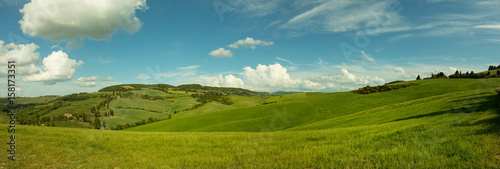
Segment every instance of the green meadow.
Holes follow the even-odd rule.
[[[166,97],[158,100],[141,99],[135,96],[111,101],[110,106],[115,112],[115,116],[101,119],[108,127],[132,123],[152,117],[164,120],[121,130],[109,130],[83,129],[77,124],[59,124],[66,127],[55,127],[18,125],[16,129],[17,157],[15,163],[4,158],[0,159],[0,168],[271,168],[500,168],[500,95],[494,91],[500,86],[500,79],[486,79],[436,79],[402,82],[390,85],[414,83],[418,85],[401,89],[362,95],[349,92],[321,93],[299,93],[280,96],[249,96],[231,95],[227,96],[235,103],[228,105],[213,101],[196,108],[197,99],[187,96],[185,91],[175,91],[182,99],[171,101],[167,93],[144,88],[133,94]],[[81,111],[76,108],[96,103],[93,99],[65,103],[69,105],[51,111],[47,116],[72,111]],[[6,132],[1,132],[0,141],[7,143],[8,137]],[[0,124],[1,128],[7,128],[7,124]],[[173,118],[165,119],[169,115]]]

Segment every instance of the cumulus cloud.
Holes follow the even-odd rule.
[[[255,69],[248,67],[243,68],[245,72],[241,73],[244,78],[247,85],[251,86],[255,89],[265,91],[285,89],[321,89],[325,88],[320,84],[308,80],[294,79],[290,78],[290,76],[287,72],[287,69],[283,67],[278,63],[268,66],[259,64]]]
[[[386,80],[376,76],[375,77],[369,76],[357,76],[351,73],[346,69],[342,69],[338,72],[321,76],[309,75],[303,78],[292,78],[285,68],[278,63],[270,65],[263,65],[259,64],[256,68],[248,67],[243,68],[243,72],[238,74],[239,77],[232,75],[234,74],[213,76],[202,76],[199,78],[201,83],[209,86],[232,87],[244,88],[259,91],[277,91],[281,90],[298,91],[328,91],[351,90],[368,85],[378,85],[383,84]]]
[[[102,78],[98,78],[94,76],[90,76],[92,77],[81,77],[77,79],[76,84],[81,87],[93,87],[97,86],[97,81],[103,81],[105,82],[114,81],[114,78],[112,77]]]
[[[336,73],[325,75],[321,77],[318,77],[311,79],[311,81],[322,84],[328,87],[327,89],[340,90],[352,90],[367,85],[378,85],[385,82],[385,80],[377,76],[373,77],[368,76],[360,77],[357,76],[351,73],[346,69],[341,69],[340,73]]]
[[[22,75],[38,73],[38,68],[34,65],[40,63],[40,54],[36,50],[40,47],[33,43],[29,44],[21,44],[17,45],[12,43],[4,45],[4,41],[0,41],[0,67],[6,67],[8,61],[15,61],[16,67],[16,75]],[[0,72],[0,76],[5,76],[8,72]]]
[[[292,79],[288,73],[286,68],[282,67],[279,63],[275,63],[277,64],[267,66],[259,64],[255,69],[250,67],[245,67],[243,72],[238,74],[240,76],[238,77],[232,74],[226,75],[225,76],[220,74],[216,76],[199,76],[199,82],[205,85],[211,86],[244,88],[249,90],[264,91],[292,90],[305,90],[309,91],[314,90],[320,90],[325,88],[324,86],[318,83],[310,81],[310,80]]]
[[[48,38],[58,41],[61,40],[72,40],[78,38],[89,38],[95,40],[101,40],[108,39],[117,31],[122,29],[132,34],[138,31],[142,25],[140,19],[136,17],[136,10],[143,10],[147,9],[146,0],[88,0],[84,1],[80,0],[66,0],[60,1],[33,0],[24,6],[20,11],[23,15],[23,19],[19,21],[23,33],[33,36]]]
[[[255,40],[253,38],[247,37],[246,39],[240,40],[237,41],[232,44],[228,45],[228,47],[233,48],[246,47],[250,47],[251,49],[255,49],[257,45],[258,46],[267,46],[274,45],[274,42],[270,41],[266,42],[267,41]]]
[[[40,47],[33,43],[29,44],[24,44],[16,45],[12,43],[4,45],[4,41],[0,41],[0,64],[3,64],[8,62],[9,61],[15,60],[16,61],[16,65],[21,66],[35,63],[40,62],[40,57],[38,52],[34,52]]]
[[[82,61],[78,61],[71,59],[69,59],[67,54],[61,51],[54,52],[50,55],[42,60],[42,64],[43,62],[42,68],[38,69],[40,73],[30,75],[25,77],[22,81],[33,82],[43,82],[48,85],[52,85],[58,82],[71,80],[74,76],[76,69],[80,67],[84,62]]]
[[[211,56],[217,58],[229,58],[233,56],[232,52],[229,50],[227,50],[223,48],[218,48],[220,49],[214,50],[208,54]]]
[[[248,88],[250,87],[246,86],[241,78],[238,78],[231,74],[229,75],[224,76],[220,74],[217,76],[207,77],[203,77],[203,78],[205,81],[206,85],[210,86],[221,87],[227,87],[244,88]]]

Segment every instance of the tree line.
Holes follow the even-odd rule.
[[[417,85],[418,84],[411,83],[409,84],[403,84],[389,85],[373,86],[367,86],[353,91],[353,93],[360,94],[369,94],[378,92],[382,92],[394,90],[405,88]]]
[[[497,70],[496,73],[491,73],[492,71],[490,70],[486,72],[476,73],[475,74],[472,70],[470,73],[468,71],[464,74],[460,71],[457,70],[454,74],[449,76],[449,78],[493,78],[500,77],[500,70]]]

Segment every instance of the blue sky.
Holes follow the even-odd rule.
[[[488,65],[499,65],[500,25],[500,1],[490,0],[471,1],[459,0],[419,0],[409,1],[387,0],[296,0],[231,0],[184,1],[162,0],[92,0],[88,1],[70,0],[0,0],[0,61],[0,66],[5,65],[7,60],[16,60],[18,64],[18,92],[19,96],[62,95],[81,92],[93,92],[103,87],[116,84],[143,83],[149,84],[164,83],[176,85],[195,83],[213,86],[238,87],[260,91],[318,91],[329,92],[350,90],[367,85],[377,85],[396,80],[412,80],[419,74],[425,77],[441,71],[449,74],[457,70],[479,72],[487,69]]]

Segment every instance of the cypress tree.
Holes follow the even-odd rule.
[[[100,127],[100,122],[99,118],[95,117],[94,123],[94,127],[95,129],[99,129]]]

